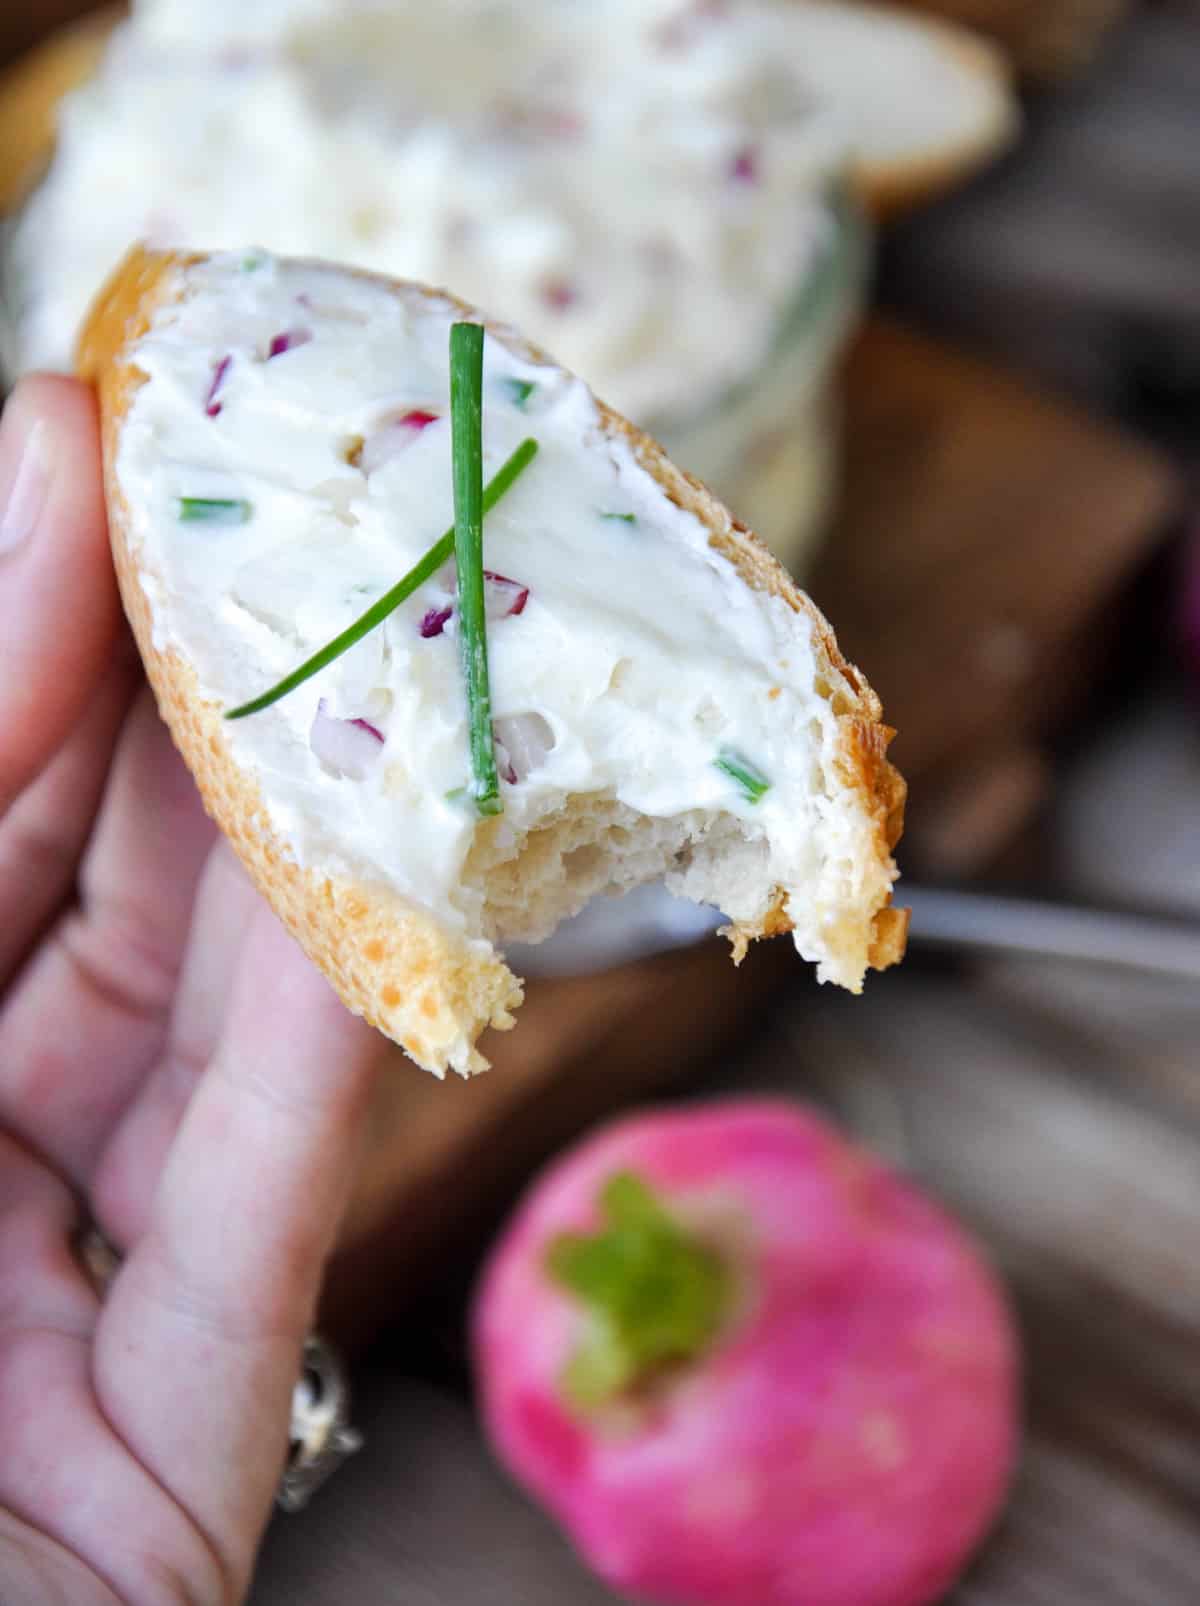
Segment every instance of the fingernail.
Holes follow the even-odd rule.
[[[33,533],[45,502],[49,483],[46,425],[41,419],[28,423],[20,419],[10,419],[0,434],[0,556],[11,554],[27,541]]]

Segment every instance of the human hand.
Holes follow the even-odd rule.
[[[94,398],[74,381],[36,377],[18,387],[0,423],[0,1424],[0,1592],[7,1606],[69,1600],[73,1606],[240,1602],[286,1454],[291,1397],[320,1282],[361,1144],[378,1038],[346,1012],[253,890],[210,823],[157,715],[122,623],[106,541]],[[127,1257],[102,1303],[75,1258],[74,1241],[89,1216]]]

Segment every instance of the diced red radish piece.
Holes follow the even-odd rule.
[[[360,456],[359,465],[365,474],[370,475],[410,446],[425,429],[439,421],[439,415],[422,409],[412,409],[384,424],[365,440]]]
[[[420,623],[419,634],[424,639],[431,639],[442,635],[446,625],[452,616],[454,611],[452,603],[427,610]]]
[[[485,607],[486,617],[491,620],[520,615],[524,610],[530,594],[529,588],[514,580],[485,569]]]
[[[335,718],[328,713],[326,701],[321,698],[310,732],[310,746],[317,758],[339,776],[356,780],[363,780],[373,763],[378,759],[384,740],[382,732],[365,720]]]
[[[493,724],[493,734],[498,771],[508,784],[517,784],[543,765],[555,746],[555,736],[552,728],[540,713],[531,712],[498,718]]]
[[[495,734],[495,730],[493,726],[493,736],[494,752],[498,775],[501,780],[511,785],[517,785],[519,778],[517,772],[505,745]]]
[[[734,156],[729,169],[731,179],[737,183],[749,186],[757,184],[760,176],[758,151],[753,147],[745,147]]]
[[[311,331],[303,328],[299,328],[279,333],[270,341],[267,361],[284,354],[293,349],[311,342],[314,337]]]
[[[530,595],[530,588],[501,574],[484,570],[485,586],[484,597],[486,619],[491,622],[520,615],[524,611]],[[442,604],[427,610],[419,624],[419,633],[424,640],[441,636],[454,611],[454,604]]]
[[[222,412],[222,405],[217,399],[232,364],[232,355],[226,355],[216,364],[205,401],[205,412],[208,417],[215,418]]]
[[[578,300],[578,293],[574,286],[563,280],[549,280],[542,286],[542,299],[550,309],[561,312],[568,309]]]
[[[1018,1339],[997,1280],[963,1230],[918,1188],[845,1139],[816,1115],[789,1101],[727,1099],[630,1116],[579,1144],[533,1184],[491,1255],[473,1306],[476,1387],[492,1447],[516,1478],[558,1518],[590,1564],[620,1597],[693,1606],[926,1606],[942,1597],[996,1516],[1011,1475],[1018,1438]]]

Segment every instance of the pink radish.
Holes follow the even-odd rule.
[[[631,1117],[589,1138],[534,1184],[486,1265],[472,1317],[476,1377],[487,1430],[500,1461],[563,1525],[587,1561],[612,1588],[646,1601],[701,1606],[924,1606],[946,1590],[998,1513],[1012,1469],[1017,1439],[1017,1344],[996,1279],[963,1232],[919,1191],[799,1106],[781,1101],[731,1100]]]

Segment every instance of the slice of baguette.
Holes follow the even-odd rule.
[[[702,566],[782,635],[785,650],[812,654],[805,684],[785,694],[808,712],[787,739],[806,766],[796,795],[780,793],[804,824],[813,867],[810,886],[780,887],[768,875],[773,850],[751,809],[727,805],[672,818],[643,815],[620,801],[621,788],[565,795],[523,834],[505,820],[477,823],[463,875],[473,877],[470,921],[358,864],[349,850],[302,863],[279,824],[269,777],[238,762],[235,739],[245,726],[224,721],[222,710],[264,689],[275,677],[239,669],[215,697],[165,630],[164,578],[146,551],[162,509],[139,502],[137,478],[126,470],[122,444],[142,429],[140,450],[170,452],[170,441],[147,448],[139,409],[153,407],[155,385],[179,388],[176,374],[153,380],[140,365],[148,348],[207,366],[220,352],[191,350],[181,320],[194,306],[220,320],[233,287],[233,259],[136,251],[129,256],[97,300],[80,340],[78,371],[99,388],[112,545],[124,602],[165,720],[212,813],[272,906],[349,1005],[438,1074],[486,1067],[475,1041],[486,1026],[509,1027],[522,990],[497,947],[507,937],[541,937],[595,889],[619,891],[662,874],[687,896],[737,910],[729,932],[738,959],[751,939],[789,931],[823,976],[858,991],[865,968],[889,966],[902,956],[908,916],[891,906],[892,849],[901,830],[905,787],[885,756],[891,733],[881,722],[879,701],[861,675],[842,659],[829,625],[759,541],[693,479],[674,468],[658,446],[510,331],[487,323],[490,347],[568,387],[593,423],[583,451],[600,453],[617,479],[670,535],[683,513],[697,543],[669,561]],[[272,262],[271,272],[322,274],[322,288],[394,299],[413,323],[478,316],[441,292],[322,265]],[[787,678],[773,662],[736,671],[765,697],[772,674]],[[552,598],[570,640],[580,605],[566,595]],[[604,589],[614,559],[612,546],[598,552],[593,585]],[[284,366],[264,363],[251,376],[258,398]],[[321,420],[322,394],[301,397],[307,416]],[[339,364],[336,329],[316,336],[329,342],[329,363]],[[341,819],[317,822],[337,842]],[[395,831],[405,829],[404,808],[396,805]],[[185,596],[168,599],[181,611],[191,605]],[[587,861],[582,882],[567,872]],[[410,565],[397,554],[396,575]]]

